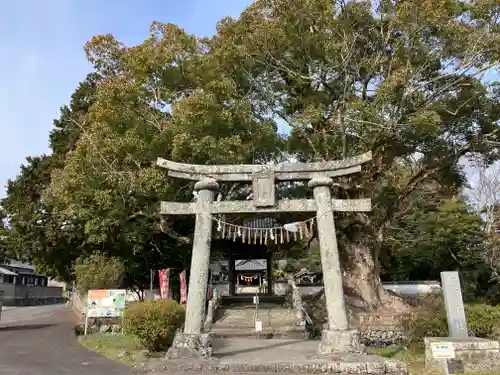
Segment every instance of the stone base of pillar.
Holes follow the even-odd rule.
[[[188,334],[181,332],[177,332],[173,342],[166,355],[166,359],[185,359],[189,358],[198,359],[207,359],[211,358],[213,353],[212,344],[212,335],[208,333],[192,334]]]
[[[318,354],[322,355],[340,353],[360,353],[364,351],[364,346],[361,344],[359,331],[355,330],[331,330],[323,329],[322,335],[318,350]]]

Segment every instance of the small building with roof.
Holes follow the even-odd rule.
[[[30,264],[14,260],[9,260],[0,266],[0,283],[30,286],[47,286],[48,282],[48,278],[45,276],[37,274],[34,266]]]

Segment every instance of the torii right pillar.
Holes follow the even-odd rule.
[[[318,350],[318,354],[346,353],[351,352],[362,352],[363,346],[360,342],[359,332],[350,328],[346,310],[341,269],[335,227],[331,193],[332,179],[327,177],[318,177],[310,180],[308,186],[312,188],[317,208],[317,226],[321,257],[327,314],[328,318],[327,328],[323,329],[321,341]]]

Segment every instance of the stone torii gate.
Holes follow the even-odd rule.
[[[371,210],[371,199],[340,200],[331,197],[332,178],[360,172],[362,164],[371,160],[372,156],[369,152],[353,157],[334,161],[311,163],[293,163],[273,165],[197,165],[178,163],[158,158],[157,165],[166,169],[170,177],[197,181],[194,188],[198,193],[196,202],[187,203],[171,202],[161,202],[161,215],[196,215],[194,237],[184,331],[177,334],[169,354],[170,359],[202,352],[206,354],[206,347],[210,345],[209,336],[202,332],[210,258],[210,249],[212,233],[212,214],[253,213],[316,212],[317,227],[323,273],[328,321],[328,328],[322,332],[322,339],[318,351],[322,354],[337,352],[353,352],[360,350],[358,331],[350,330],[346,311],[333,212],[366,212]],[[253,192],[253,201],[213,201],[218,187],[218,182],[252,182]],[[314,199],[276,200],[275,187],[276,181],[303,181],[308,180],[308,186],[313,189]]]

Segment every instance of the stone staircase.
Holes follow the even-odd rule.
[[[305,338],[309,336],[301,320],[297,316],[297,310],[287,307],[285,297],[275,296],[264,296],[260,295],[258,309],[253,302],[253,296],[221,297],[219,306],[215,313],[214,321],[211,326],[210,331],[215,337],[224,338],[238,337],[253,338]],[[258,320],[262,322],[262,331],[258,335],[255,329],[255,321]]]

